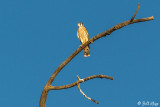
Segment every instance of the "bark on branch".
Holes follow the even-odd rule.
[[[57,75],[71,60],[81,51],[88,45],[92,43],[102,37],[104,37],[111,34],[112,32],[121,28],[128,25],[135,23],[149,21],[154,19],[153,15],[152,17],[143,18],[139,19],[134,19],[137,13],[140,6],[141,5],[139,5],[137,10],[131,20],[126,21],[122,23],[118,24],[111,28],[97,35],[90,39],[89,40],[89,41],[84,44],[80,47],[67,58],[54,72],[51,76],[50,78],[44,87],[42,92],[40,100],[40,104],[39,107],[46,107],[46,101],[49,90],[62,89],[70,88],[77,85],[77,83],[81,83],[83,81],[80,81],[67,85],[55,87],[56,86],[51,86],[52,82],[53,82]],[[84,81],[88,81],[87,80],[95,78],[95,76],[90,76],[92,77],[85,78]]]
[[[94,76],[90,76],[86,78],[82,79],[79,80],[71,84],[60,86],[49,86],[48,89],[51,90],[59,90],[64,89],[71,88],[75,86],[80,83],[87,81],[91,79],[98,78],[102,78],[100,79],[104,78],[108,79],[113,80],[113,77],[111,77],[104,75],[92,75]]]

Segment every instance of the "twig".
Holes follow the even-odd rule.
[[[82,91],[80,87],[80,83],[78,83],[77,86],[82,95],[88,99],[98,104],[100,103],[95,100],[89,97]],[[77,75],[78,80],[80,80],[79,76]]]
[[[131,23],[134,19],[140,7],[140,3],[139,2],[138,7],[135,13],[131,19],[130,21]]]

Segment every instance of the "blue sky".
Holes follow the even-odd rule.
[[[54,81],[53,85],[57,86],[69,84],[77,81],[76,75],[79,75],[80,78],[84,78],[93,75],[102,74],[114,77],[114,81],[103,79],[94,79],[81,84],[82,90],[90,97],[100,102],[99,106],[86,98],[78,91],[77,87],[68,89],[49,92],[47,100],[47,107],[95,107],[138,107],[137,102],[140,101],[146,101],[160,103],[160,87],[159,83],[160,79],[160,38],[159,25],[160,15],[159,0],[94,0],[90,1],[84,0],[79,1],[71,0],[70,1],[64,0],[4,0],[0,2],[0,107],[38,107],[42,90],[49,78],[57,67],[71,54],[79,47],[80,43],[76,34],[78,28],[77,25],[78,22],[83,22],[89,33],[90,38],[112,27],[117,24],[130,19],[136,10],[139,2],[141,6],[136,18],[143,18],[153,16],[156,18],[152,21],[139,23],[127,26],[114,32],[109,36],[102,38],[90,45],[90,50],[91,56],[87,58],[83,58],[83,51],[76,56],[59,74]]]

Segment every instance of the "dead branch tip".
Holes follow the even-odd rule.
[[[134,19],[136,15],[137,14],[140,7],[140,3],[139,2],[138,7],[135,13],[131,19],[130,21],[131,23]]]

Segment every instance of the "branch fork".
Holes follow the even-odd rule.
[[[78,83],[77,86],[82,95],[88,99],[98,104],[100,103],[98,102],[95,100],[94,100],[86,95],[81,89],[80,87],[80,83]],[[85,81],[82,79],[80,79],[78,75],[77,76],[78,80],[82,80]]]

